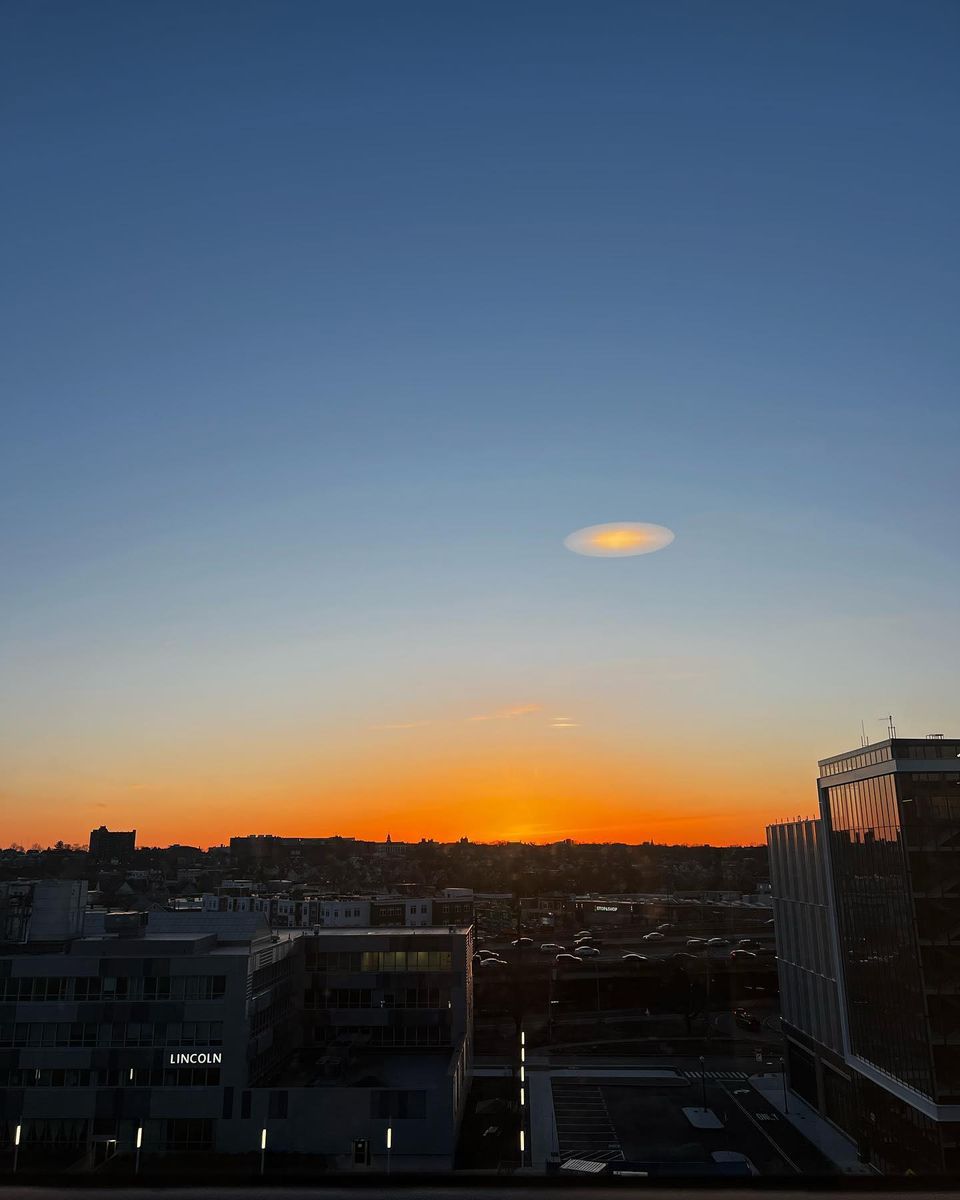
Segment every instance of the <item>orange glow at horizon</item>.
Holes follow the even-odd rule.
[[[7,843],[85,842],[90,829],[103,823],[112,828],[137,828],[140,845],[188,844],[205,846],[225,843],[233,834],[270,833],[286,836],[353,836],[365,840],[419,841],[423,837],[452,842],[464,836],[476,842],[517,841],[544,843],[570,838],[582,842],[758,844],[769,821],[810,809],[811,780],[803,773],[771,793],[769,764],[753,763],[749,780],[730,770],[712,773],[705,763],[679,772],[663,757],[642,763],[608,756],[572,727],[562,739],[545,724],[541,743],[468,753],[439,745],[411,757],[407,746],[382,747],[375,756],[324,763],[297,762],[287,771],[243,762],[215,775],[191,769],[191,765],[142,783],[87,781],[74,787],[68,800],[36,781],[18,819],[7,824]],[[398,740],[422,736],[414,729],[397,735]]]

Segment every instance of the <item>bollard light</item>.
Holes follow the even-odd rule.
[[[392,1127],[388,1126],[386,1132],[386,1146],[387,1150],[392,1149]]]
[[[20,1145],[21,1131],[21,1125],[18,1123],[15,1129],[14,1142],[15,1147]]]
[[[261,1150],[265,1150],[267,1143],[267,1129],[263,1127],[261,1134]]]
[[[142,1125],[138,1127],[136,1137],[136,1147],[139,1151],[140,1147],[141,1149],[142,1141],[143,1128]]]

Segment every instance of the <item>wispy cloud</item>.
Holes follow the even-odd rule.
[[[370,727],[373,730],[395,730],[410,729],[428,726],[431,722],[427,720],[419,720],[408,722],[397,722],[374,725]]]
[[[541,711],[543,706],[539,704],[527,704],[501,709],[491,713],[472,716],[467,720],[474,721],[508,720]]]

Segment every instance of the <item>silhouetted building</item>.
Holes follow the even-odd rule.
[[[821,761],[819,787],[821,818],[768,828],[784,1028],[791,1087],[858,1142],[862,1157],[885,1170],[935,1173],[960,1168],[960,763],[960,740],[893,739]]]
[[[134,857],[136,841],[136,830],[128,831],[112,831],[103,825],[91,831],[89,837],[89,854],[93,861],[103,863],[123,863],[131,861]]]

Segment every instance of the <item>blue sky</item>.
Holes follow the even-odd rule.
[[[684,728],[718,740],[779,737],[788,775],[807,787],[814,759],[853,744],[860,724],[892,708],[905,734],[956,727],[957,498],[958,8],[948,3],[199,3],[8,3],[0,14],[6,118],[3,123],[4,438],[0,453],[3,750],[10,794],[85,825],[92,795],[108,792],[118,821],[133,802],[109,764],[121,757],[140,778],[176,756],[221,759],[263,735],[262,778],[283,794],[280,744],[363,748],[370,724],[532,701],[576,708],[597,771],[629,754],[640,728],[672,746]],[[662,523],[677,531],[675,545],[655,556],[598,563],[566,554],[561,540],[581,525],[621,519]]]

